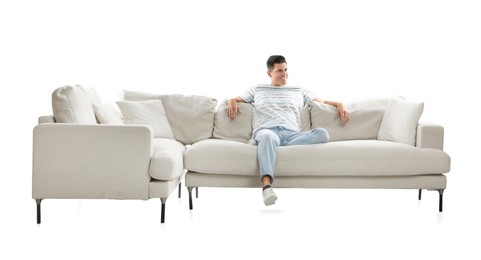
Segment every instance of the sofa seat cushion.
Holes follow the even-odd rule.
[[[422,149],[403,144],[393,142],[376,140],[353,140],[347,141],[330,142],[323,144],[291,146],[283,146],[278,148],[278,155],[275,176],[331,176],[335,175],[350,176],[376,176],[442,174],[450,171],[450,157],[440,149]],[[202,173],[259,176],[259,171],[257,160],[257,147],[252,145],[234,141],[214,139],[209,139],[197,142],[188,148],[184,156],[185,168],[190,171]]]
[[[154,179],[159,180],[172,180],[181,176],[184,170],[183,165],[183,155],[185,151],[185,146],[181,143],[177,141],[171,139],[165,138],[154,138],[153,143],[153,155],[151,159],[149,171],[150,176]]]

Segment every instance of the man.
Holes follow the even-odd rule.
[[[277,199],[277,196],[272,189],[271,185],[274,180],[274,172],[278,146],[315,144],[328,142],[329,136],[326,130],[322,128],[313,129],[305,132],[300,132],[300,114],[305,102],[314,101],[327,104],[337,108],[337,116],[346,124],[349,120],[349,114],[342,103],[322,100],[314,95],[306,89],[287,85],[288,71],[286,59],[282,56],[278,55],[273,55],[268,58],[267,63],[267,73],[271,80],[271,84],[259,85],[252,87],[239,96],[228,100],[228,115],[230,119],[234,120],[240,111],[236,103],[240,102],[253,103],[253,139],[257,142],[258,148],[257,156],[260,169],[260,173],[263,190],[263,199],[266,206],[274,204]]]

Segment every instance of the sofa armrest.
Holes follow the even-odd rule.
[[[443,149],[444,133],[444,129],[441,125],[429,122],[419,122],[417,127],[416,142],[416,147],[423,148]]]
[[[33,131],[32,195],[34,199],[46,198],[65,198],[82,199],[86,198],[103,199],[148,199],[148,186],[150,181],[149,170],[150,161],[153,151],[152,141],[154,136],[150,127],[138,125],[102,125],[44,123],[36,126]]]
[[[54,119],[53,115],[48,115],[46,116],[40,116],[38,119],[38,124],[49,123],[55,123],[55,119]]]

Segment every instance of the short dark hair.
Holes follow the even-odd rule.
[[[287,63],[285,57],[284,57],[280,55],[273,55],[269,57],[267,61],[267,67],[269,71],[273,70],[274,66],[274,64],[279,63]]]

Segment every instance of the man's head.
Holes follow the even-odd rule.
[[[271,84],[274,86],[282,86],[287,84],[288,73],[287,70],[287,64],[286,60],[283,56],[279,55],[273,55],[268,58],[267,63],[267,69],[268,69],[267,73],[268,75],[271,79]]]

